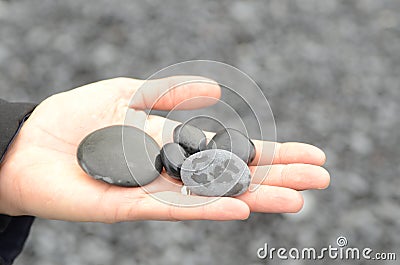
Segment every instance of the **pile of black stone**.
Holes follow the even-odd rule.
[[[132,187],[144,186],[155,180],[160,174],[164,168],[169,176],[182,181],[186,189],[195,194],[205,196],[237,196],[246,192],[250,184],[251,178],[250,171],[247,165],[254,160],[256,151],[254,144],[249,138],[239,131],[231,128],[226,128],[216,133],[212,139],[207,143],[207,137],[201,129],[188,124],[181,124],[174,129],[173,136],[174,142],[165,144],[161,149],[153,138],[141,130],[131,126],[111,126],[95,131],[87,136],[80,144],[77,155],[79,164],[86,173],[94,178],[114,185]]]
[[[209,196],[237,196],[243,194],[249,187],[251,178],[249,169],[247,166],[255,157],[255,147],[252,141],[242,133],[234,129],[226,128],[216,133],[207,145],[207,137],[202,130],[196,127],[186,124],[181,124],[174,129],[173,135],[174,143],[167,143],[161,150],[161,159],[167,173],[172,177],[183,180],[183,182],[190,191],[198,195]]]

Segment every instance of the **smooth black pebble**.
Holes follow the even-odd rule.
[[[180,145],[185,149],[188,154],[193,154],[202,150],[205,150],[207,145],[207,140],[206,136],[202,130],[194,126],[187,124],[181,124],[176,127],[173,132],[173,138],[174,142]]]
[[[143,131],[135,127],[118,125],[100,129],[91,133],[83,139],[78,148],[77,155],[78,163],[87,174],[95,178],[114,185],[131,187],[143,186],[151,182],[157,178],[162,170],[162,165],[160,157],[159,147],[155,140]]]
[[[167,173],[172,177],[179,179],[181,178],[180,173],[182,165],[187,157],[189,155],[188,154],[183,147],[176,143],[166,143],[162,148],[160,152],[161,156],[161,160],[164,167]]]
[[[239,131],[235,129],[229,128],[225,128],[225,129],[218,131],[210,141],[207,146],[207,149],[221,149],[229,151],[235,154],[239,157],[246,163],[248,164],[254,160],[256,152],[255,146],[253,142],[246,136]]]
[[[237,196],[243,194],[249,187],[251,178],[250,171],[244,161],[234,154],[228,151],[219,149],[211,149],[209,150],[201,151],[188,157],[183,164],[181,170],[181,178],[186,187],[195,194],[203,196]]]

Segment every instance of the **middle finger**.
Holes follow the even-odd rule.
[[[330,180],[330,176],[327,170],[322,167],[308,164],[290,164],[288,165],[280,165],[258,166],[250,166],[252,178],[251,182],[254,184],[285,187],[297,190],[316,189],[325,189],[329,184]]]

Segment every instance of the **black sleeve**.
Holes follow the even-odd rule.
[[[32,216],[25,216],[13,217],[1,214],[0,215],[0,265],[10,265],[21,251],[23,247],[34,219]],[[30,103],[10,103],[1,99],[0,100],[0,162],[2,161],[7,150],[23,123],[29,116],[35,107],[35,105]]]

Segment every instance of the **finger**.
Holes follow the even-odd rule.
[[[118,209],[115,219],[117,221],[142,220],[169,220],[173,221],[182,220],[242,220],[248,218],[250,211],[246,203],[236,199],[227,197],[221,198],[194,196],[188,196],[175,192],[165,191],[149,195],[145,195],[140,198],[135,197],[131,199],[127,197],[121,201],[121,194],[118,195],[119,201],[114,204]]]
[[[250,208],[251,212],[276,213],[292,213],[300,211],[304,203],[302,195],[297,191],[287,188],[262,185],[256,189],[252,192],[248,191],[242,195],[235,197],[246,203]]]
[[[256,155],[254,161],[249,165],[259,165],[282,164],[292,164],[297,163],[317,165],[319,166],[324,164],[326,161],[326,157],[324,152],[320,149],[312,145],[301,143],[292,142],[282,143],[269,142],[267,141],[253,140],[256,150]]]
[[[280,143],[257,140],[252,140],[255,146],[256,154],[254,160],[249,164],[253,166],[258,165],[285,164],[293,164],[298,163],[315,165],[319,166],[324,164],[326,160],[325,153],[320,149],[312,145],[301,143],[292,142],[284,143]],[[150,115],[146,118],[148,119],[146,131],[151,135],[154,136],[158,143],[164,143],[172,141],[173,129],[181,123],[155,115]],[[216,133],[204,131],[208,139],[211,139]]]
[[[211,80],[200,76],[175,76],[167,78],[143,81],[143,83],[134,95],[130,104],[130,107],[137,109],[156,109],[160,110],[181,109],[194,109],[208,106],[216,103],[221,95],[221,90],[218,84]]]
[[[313,165],[303,164],[291,164],[289,165],[255,166],[250,166],[250,170],[252,174],[252,183],[264,185],[285,187],[297,190],[316,189],[324,189],[329,185],[330,177],[328,171],[321,167]]]

